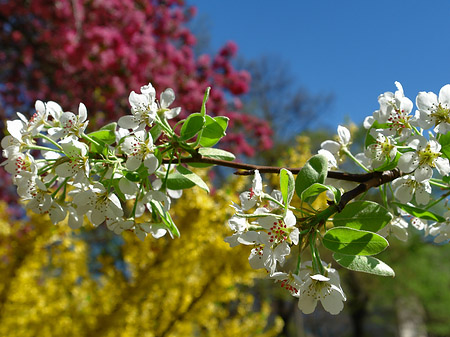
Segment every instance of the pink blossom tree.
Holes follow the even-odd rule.
[[[249,72],[236,70],[231,63],[237,51],[236,43],[230,42],[221,48],[216,55],[194,55],[195,37],[186,25],[196,13],[195,7],[188,7],[183,0],[30,0],[7,0],[0,3],[0,102],[4,107],[3,119],[16,110],[30,111],[36,99],[57,101],[66,110],[75,110],[81,100],[86,106],[91,117],[95,114],[96,124],[103,124],[116,119],[128,112],[128,93],[151,81],[159,93],[170,86],[177,94],[177,100],[173,105],[184,107],[179,118],[183,118],[197,109],[201,104],[205,90],[209,86],[213,87],[208,104],[208,113],[230,117],[230,128],[224,145],[235,153],[252,156],[256,149],[266,149],[272,146],[271,136],[272,132],[267,122],[259,118],[243,113],[239,96],[247,92],[250,84]]]
[[[251,156],[256,148],[271,147],[270,130],[266,122],[241,113],[239,95],[248,91],[251,76],[245,71],[236,71],[231,62],[237,51],[237,46],[230,41],[214,56],[202,55],[197,58],[192,54],[196,39],[186,25],[195,13],[195,7],[187,7],[182,0],[95,0],[91,1],[75,0],[48,1],[44,0],[0,2],[0,65],[0,92],[5,105],[14,109],[23,104],[30,106],[37,98],[57,101],[66,109],[74,109],[80,101],[84,102],[91,113],[99,113],[98,120],[103,123],[126,113],[128,106],[127,97],[129,90],[138,90],[140,86],[152,81],[160,92],[169,86],[177,92],[177,104],[184,107],[181,118],[192,112],[200,106],[206,87],[213,86],[208,108],[214,115],[229,116],[232,126],[228,141],[235,151]]]

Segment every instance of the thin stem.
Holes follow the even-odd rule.
[[[136,197],[130,217],[133,218],[135,217],[135,214],[137,206],[138,200],[140,194],[141,188],[138,188],[138,190],[136,194]]]
[[[168,164],[164,180],[162,185],[165,186],[166,186],[166,184],[168,177],[170,169],[170,167],[172,163],[174,157],[175,151],[176,150],[173,150],[171,155],[170,160]]]
[[[295,207],[291,205],[289,205],[289,209],[300,213],[302,216],[306,215],[303,213],[307,213],[305,214],[311,216],[312,215],[316,213],[311,212],[311,211],[304,208],[300,208],[300,209]]]
[[[284,205],[280,202],[271,196],[271,195],[264,193],[262,197],[263,199],[268,200],[273,202],[279,206],[283,208],[286,206]]]
[[[70,177],[66,177],[64,180],[58,187],[51,195],[52,198],[54,198],[61,188],[66,185],[67,181],[71,178]]]
[[[301,245],[298,245],[298,253],[297,262],[295,270],[295,275],[298,275],[299,273],[301,262]]]
[[[35,137],[41,138],[46,140],[58,148],[58,149],[63,150],[62,146],[60,145],[52,139],[49,137],[43,134],[40,134],[40,133]]]
[[[379,186],[380,195],[381,195],[383,202],[384,206],[387,208],[388,208],[387,199],[386,189],[383,187],[386,185],[383,185]]]
[[[158,114],[157,113],[155,121],[159,124],[168,135],[172,137],[175,135],[172,129],[165,118],[162,118],[162,120]]]
[[[30,146],[25,146],[25,149],[33,150],[50,151],[60,153],[61,153],[62,155],[63,151],[51,148],[35,145],[28,145]]]
[[[344,148],[343,150],[346,155],[351,159],[366,172],[370,172],[371,171],[367,168],[355,157],[353,155],[347,148]]]
[[[319,253],[315,244],[316,237],[316,233],[314,231],[310,237],[310,247],[312,256],[312,260],[314,273],[319,273],[323,275],[324,275],[324,269],[322,264],[321,261]]]
[[[54,176],[49,182],[45,184],[47,188],[48,188],[57,180],[58,176]]]
[[[86,134],[84,133],[82,133],[81,136],[83,139],[87,140],[92,143],[100,147],[102,147],[102,145],[92,138]]]
[[[443,184],[437,180],[433,179],[431,179],[430,178],[429,183],[432,185],[446,189],[450,188],[449,187],[448,185]]]
[[[108,184],[106,189],[109,194],[110,187],[111,188],[114,177],[115,172],[117,168],[118,163],[115,163],[113,167],[111,176],[108,182]]]
[[[443,200],[450,195],[450,191],[448,191],[448,192],[444,194],[438,199],[426,206],[424,209],[427,210],[429,209]]]
[[[38,170],[38,175],[42,175],[45,172],[51,169],[51,167],[52,169],[54,165],[53,164],[49,164],[42,167],[42,168]]]

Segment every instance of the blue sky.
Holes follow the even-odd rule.
[[[187,2],[197,7],[198,11],[197,17],[208,16],[211,33],[211,47],[215,50],[231,39],[239,45],[239,54],[246,58],[256,58],[262,55],[278,56],[289,64],[298,84],[315,93],[328,92],[333,93],[335,98],[332,106],[317,123],[334,129],[348,117],[359,124],[378,107],[377,96],[386,91],[396,91],[394,81],[401,82],[408,97],[414,102],[418,91],[433,91],[437,93],[442,86],[450,82],[450,0],[408,1],[348,1],[342,0],[306,1],[230,0],[226,1],[191,0]]]

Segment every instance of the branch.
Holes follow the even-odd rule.
[[[223,160],[205,157],[199,155],[195,157],[180,158],[177,162],[184,163],[202,163],[233,168],[240,170],[233,173],[237,175],[253,175],[255,170],[259,170],[260,173],[274,173],[278,174],[283,167],[265,166]],[[366,182],[378,176],[382,172],[372,172],[361,174],[355,174],[336,171],[328,171],[328,177],[331,178],[341,180],[357,182]],[[294,174],[298,174],[302,167],[294,168],[284,167]],[[170,164],[170,159],[163,159],[162,164]]]
[[[315,215],[312,221],[308,222],[308,228],[311,228],[316,225],[325,223],[329,217],[338,212],[341,212],[348,203],[359,195],[365,192],[374,187],[377,187],[384,184],[392,181],[401,176],[405,174],[397,168],[389,171],[379,172],[372,172],[372,177],[365,182],[362,183],[353,189],[343,194],[339,203],[338,204],[330,203],[329,207]]]
[[[394,180],[400,177],[405,174],[397,168],[392,170],[381,172],[372,172],[372,177],[366,181],[360,184],[355,188],[343,194],[339,203],[337,206],[337,211],[340,212],[346,205],[349,202],[355,198],[359,195],[365,192],[374,187],[377,187]]]

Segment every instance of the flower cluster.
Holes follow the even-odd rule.
[[[364,120],[364,125],[368,132],[365,143],[365,151],[354,156],[348,150],[350,135],[349,130],[342,126],[338,126],[339,143],[332,141],[322,142],[320,153],[327,156],[330,167],[335,167],[345,153],[361,167],[367,171],[375,170],[380,171],[397,168],[404,174],[399,178],[392,182],[393,197],[403,204],[407,204],[415,200],[416,205],[425,206],[430,203],[432,192],[432,185],[442,187],[446,185],[444,181],[432,178],[436,170],[443,178],[450,174],[450,164],[447,154],[443,153],[442,144],[447,145],[448,141],[445,136],[450,129],[450,84],[443,86],[439,92],[439,96],[432,92],[420,92],[416,98],[417,109],[413,115],[414,104],[404,93],[403,87],[399,82],[395,82],[397,89],[396,93],[386,92],[378,97],[380,108]],[[394,233],[401,233],[398,237],[407,238],[407,228],[400,219],[402,214],[393,207],[393,213],[398,214],[393,223],[395,229]],[[433,235],[440,235],[439,226],[433,226]]]
[[[158,238],[164,235],[173,224],[168,213],[171,202],[168,187],[160,182],[167,177],[167,168],[162,164],[160,147],[156,145],[153,138],[160,136],[149,132],[156,121],[165,128],[168,124],[167,120],[180,114],[180,108],[169,108],[175,98],[172,88],[165,90],[157,101],[154,87],[149,84],[142,87],[140,93],[131,92],[129,99],[132,114],[119,119],[119,127],[114,123],[90,134],[84,133],[88,124],[87,110],[84,104],[80,103],[78,113],[64,112],[58,103],[37,101],[35,105],[36,112],[29,120],[22,113],[17,113],[19,119],[7,122],[8,135],[2,139],[3,155],[6,159],[3,164],[7,172],[11,174],[18,193],[21,199],[26,202],[26,208],[40,214],[48,213],[52,222],[56,224],[68,217],[69,226],[75,229],[82,226],[85,214],[94,227],[106,222],[108,228],[118,234],[125,230],[133,230],[141,240],[149,233]],[[151,221],[137,221],[147,211],[152,215]],[[132,203],[132,210],[127,210],[126,203]],[[171,191],[171,196],[181,196],[177,192]],[[168,133],[174,131],[167,129]]]
[[[320,259],[317,243],[319,237],[324,246],[334,252],[333,258],[342,266],[354,270],[387,276],[394,276],[394,270],[372,256],[383,250],[369,248],[370,243],[387,247],[385,236],[392,234],[401,240],[408,240],[408,217],[413,227],[435,237],[434,241],[439,243],[449,239],[449,212],[442,217],[428,210],[446,197],[449,193],[434,201],[432,195],[432,185],[438,186],[448,190],[448,176],[450,172],[449,153],[450,139],[446,136],[450,120],[450,85],[444,86],[438,96],[432,93],[419,93],[416,99],[417,111],[412,116],[413,102],[405,96],[401,84],[396,81],[397,91],[384,93],[378,97],[380,108],[364,121],[364,126],[368,129],[363,152],[353,155],[351,151],[351,131],[342,125],[338,126],[338,139],[323,141],[318,155],[312,158],[300,171],[294,183],[284,168],[280,172],[280,191],[274,190],[270,195],[264,192],[261,177],[256,169],[251,189],[240,195],[240,205],[232,205],[236,212],[227,224],[235,233],[224,240],[232,246],[247,245],[252,247],[249,258],[250,267],[257,269],[264,268],[272,278],[299,300],[298,306],[305,313],[313,312],[319,299],[325,309],[333,315],[340,312],[346,299],[339,282],[338,272]],[[351,159],[371,177],[373,173],[388,171],[396,176],[387,182],[391,188],[380,188],[383,206],[370,202],[355,202],[346,210],[336,205],[345,191],[358,191],[355,183],[359,180],[343,180],[327,179],[328,171],[341,165],[347,158]],[[322,211],[314,209],[311,203],[321,192],[327,192],[329,208]],[[296,250],[298,261],[296,271],[283,270],[286,261]],[[302,204],[300,210],[290,205],[294,189]],[[308,247],[311,253],[312,261],[300,264],[302,254]],[[367,243],[366,250],[362,249],[358,241]],[[433,178],[435,171],[442,175],[441,179]],[[429,219],[438,219],[436,223],[428,226]],[[326,226],[328,220],[333,222],[332,228]],[[389,196],[397,202],[388,203]],[[334,219],[329,216],[336,212]],[[350,228],[344,228],[347,222]]]
[[[298,247],[300,240],[300,234],[297,224],[297,219],[289,204],[290,200],[283,198],[282,192],[274,189],[270,195],[264,192],[261,177],[257,169],[250,190],[242,193],[239,198],[242,205],[232,205],[236,212],[228,222],[229,227],[234,231],[233,235],[224,239],[233,247],[240,244],[252,246],[248,261],[253,269],[265,268],[271,277],[280,283],[281,287],[287,290],[295,297],[299,298],[298,307],[305,313],[310,313],[314,311],[318,300],[320,300],[325,310],[333,314],[338,314],[343,308],[343,303],[346,299],[339,282],[339,277],[335,269],[331,268],[320,260],[303,264],[297,273],[287,273],[280,271],[291,251],[292,247]]]

